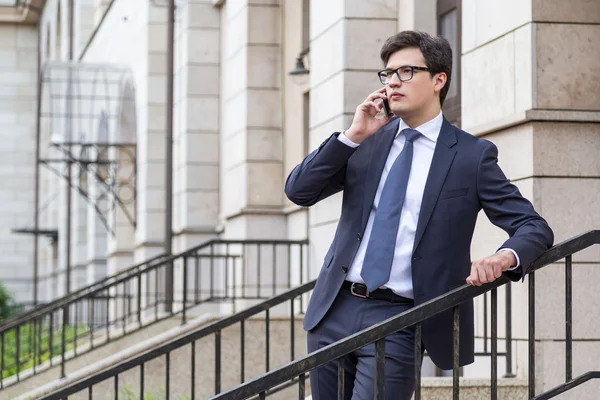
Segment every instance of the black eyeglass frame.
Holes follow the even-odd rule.
[[[430,69],[426,67],[406,65],[399,67],[395,69],[386,69],[378,71],[377,73],[381,83],[384,85],[386,85],[385,79],[388,72],[393,72],[401,82],[409,81],[413,78],[415,71],[430,71]],[[410,69],[411,73],[410,78],[406,79],[401,79],[399,72],[397,72],[401,69]]]

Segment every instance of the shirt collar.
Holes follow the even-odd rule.
[[[419,131],[423,135],[435,143],[438,139],[443,122],[443,114],[440,110],[440,112],[436,117],[429,121],[413,129]],[[399,128],[396,137],[405,129],[410,128],[402,119],[400,119]]]

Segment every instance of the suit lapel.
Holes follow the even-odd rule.
[[[415,236],[413,251],[417,249],[424,232],[426,228],[438,199],[441,189],[457,152],[452,148],[456,143],[456,137],[455,128],[444,118],[436,146],[424,191],[420,213]]]
[[[370,153],[367,172],[365,176],[365,186],[361,225],[361,232],[364,232],[370,213],[383,170],[391,147],[399,126],[399,118],[395,118],[383,127],[381,132],[374,135],[375,144],[373,143]]]

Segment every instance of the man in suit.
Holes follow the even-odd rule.
[[[420,32],[406,31],[390,37],[380,51],[385,70],[378,72],[383,88],[372,93],[357,107],[352,124],[346,131],[335,133],[290,173],[285,188],[288,198],[298,205],[308,206],[343,190],[342,210],[336,233],[321,270],[304,319],[304,326],[308,333],[308,349],[312,352],[464,284],[480,285],[494,280],[505,274],[515,281],[523,277],[531,263],[553,244],[553,234],[546,221],[537,214],[532,206],[507,179],[497,164],[497,148],[491,142],[477,138],[450,124],[442,115],[441,108],[449,88],[452,66],[452,50],[447,40]],[[386,338],[386,399],[410,399],[414,391],[414,355],[414,328],[409,328]],[[344,361],[345,379],[345,398],[359,400],[373,399],[374,344],[350,354]],[[443,369],[452,369],[452,315],[450,311],[433,316],[422,324],[422,344],[435,364]],[[472,263],[470,257],[470,246],[478,213],[482,208],[493,223],[507,232],[510,237],[495,254]],[[332,363],[310,372],[311,389],[314,400],[337,399],[337,365]],[[473,301],[460,306],[460,366],[474,361]],[[384,106],[377,99],[388,100],[393,115],[378,117]]]

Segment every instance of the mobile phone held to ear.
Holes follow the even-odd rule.
[[[387,99],[382,99],[384,113],[388,118],[392,116],[393,116],[393,114],[389,105],[389,103]]]

